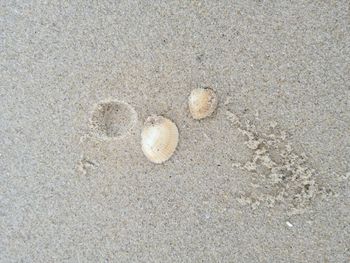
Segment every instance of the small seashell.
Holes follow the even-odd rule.
[[[174,152],[177,146],[179,138],[179,134],[177,126],[170,120],[164,117],[160,116],[152,115],[146,119],[141,135],[142,143],[142,150],[145,155],[150,161],[158,164],[164,162],[170,158]]]
[[[191,114],[194,119],[202,119],[207,117],[211,115],[215,110],[217,106],[217,97],[215,93],[212,89],[208,88],[199,88],[192,90],[192,91],[189,97],[189,109]]]

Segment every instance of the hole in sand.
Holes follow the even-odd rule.
[[[124,102],[116,101],[104,101],[96,105],[92,113],[91,120],[91,125],[94,132],[100,137],[113,137],[111,138],[121,137],[129,133],[132,128],[136,122],[137,116],[136,112],[133,107],[128,104]]]

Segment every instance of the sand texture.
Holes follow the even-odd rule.
[[[330,1],[209,0],[145,1],[124,0],[118,1],[22,1],[1,1],[0,13],[0,262],[118,262],[268,262],[349,263],[350,258],[350,0]],[[161,164],[150,163],[141,150],[141,132],[145,119],[152,114],[164,116],[175,123],[179,132],[179,142],[174,153],[169,160]],[[218,107],[210,117],[200,120],[193,120],[188,108],[188,97],[194,88],[209,87],[217,92]]]

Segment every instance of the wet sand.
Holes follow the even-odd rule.
[[[0,157],[0,262],[337,262],[349,262],[350,254],[350,109],[349,105],[350,91],[350,21],[348,1],[293,1],[151,1],[126,1],[83,1],[48,3],[33,1],[5,2],[1,7]],[[152,114],[162,115],[174,121],[179,130],[179,143],[173,156],[163,164],[153,164],[142,154],[140,133],[145,119]],[[216,91],[219,100],[218,107],[212,116],[199,121],[192,118],[189,112],[187,102],[191,89],[208,86]]]

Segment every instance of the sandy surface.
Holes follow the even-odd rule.
[[[350,102],[350,26],[349,1],[194,1],[78,1],[2,1],[0,8],[1,45],[0,128],[0,262],[345,262],[350,262]],[[160,114],[172,119],[178,126],[180,137],[178,148],[170,160],[160,166],[149,162],[141,152],[140,133],[143,122],[149,114]],[[201,121],[192,120],[187,108],[187,97],[193,88],[207,86],[214,88],[219,96],[219,106],[214,115]]]

